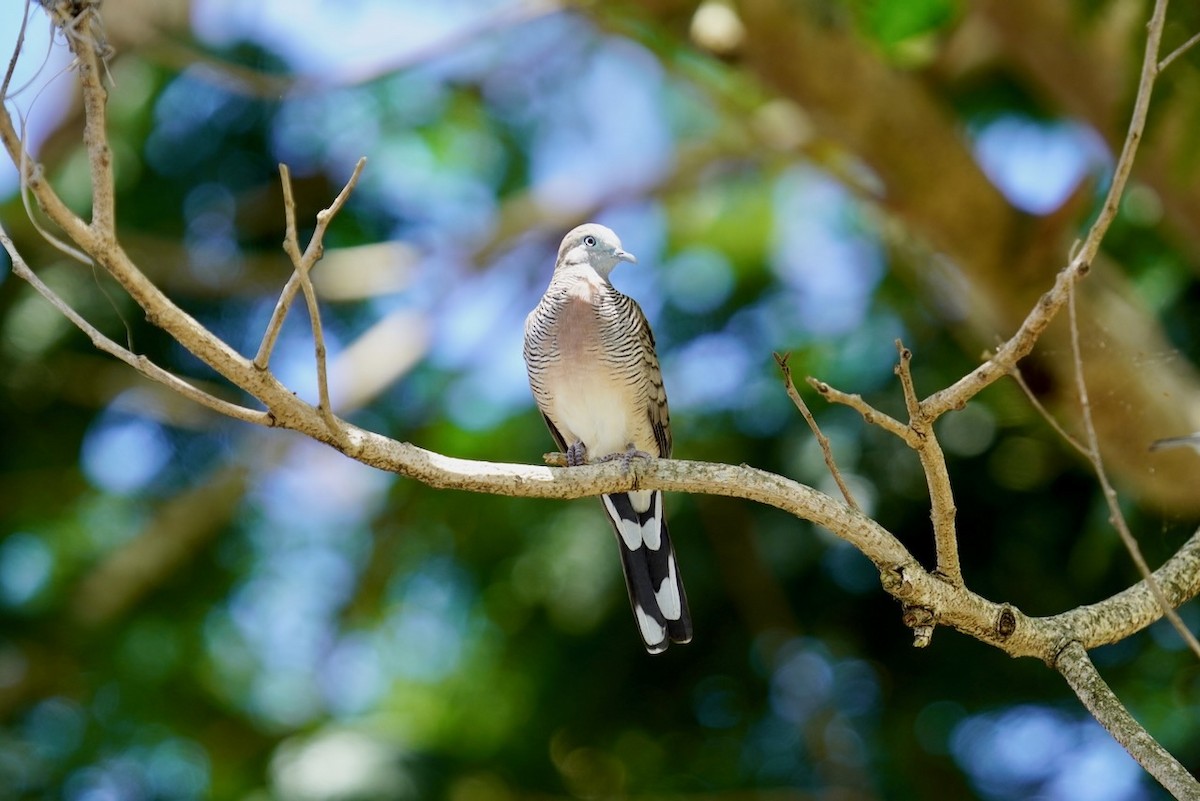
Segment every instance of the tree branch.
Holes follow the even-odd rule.
[[[301,273],[307,274],[323,254],[323,238],[328,225],[343,206],[356,185],[367,160],[363,156],[357,163],[352,175],[331,205],[318,213],[316,227],[305,253],[300,257],[295,224],[294,203],[291,199],[291,188],[286,165],[280,165],[281,178],[285,195],[285,219],[287,226],[284,248],[293,261],[294,271],[284,288],[274,310],[254,360],[254,365],[261,370],[266,370],[275,344],[285,318],[301,282]]]
[[[304,253],[300,252],[295,215],[295,206],[289,170],[285,164],[279,165],[285,209],[286,234],[283,247],[294,266],[294,272],[304,293],[313,335],[319,399],[318,408],[325,417],[330,431],[337,437],[341,433],[333,414],[328,385],[326,347],[316,294],[309,273],[323,254],[323,237],[329,223],[344,204],[355,186],[367,159],[363,157],[358,161],[351,177],[330,207],[318,213],[316,228]],[[290,303],[288,288],[295,284],[289,280],[276,307],[278,315],[274,315],[267,331],[277,336]],[[264,368],[270,352],[265,337],[260,352]],[[256,366],[260,363],[256,357]]]
[[[895,373],[899,376],[910,418],[909,427],[916,433],[919,445],[915,448],[925,473],[931,504],[931,519],[934,533],[938,573],[953,584],[961,586],[963,582],[957,542],[956,517],[957,511],[945,457],[933,427],[934,418],[928,418],[917,396],[911,373],[912,352],[896,339],[899,358]]]
[[[1085,649],[1077,642],[1069,642],[1059,655],[1054,665],[1091,714],[1133,758],[1177,799],[1200,800],[1200,783],[1133,718],[1096,670]]]
[[[22,14],[22,18],[13,52],[5,72],[3,80],[0,84],[0,100],[7,100],[9,96],[9,90],[18,60],[24,48],[24,40],[29,18],[30,4],[29,0],[25,0],[25,7]]]
[[[1156,0],[1147,28],[1147,36],[1138,86],[1127,134],[1114,170],[1113,177],[1099,214],[1072,260],[1072,264],[1090,265],[1099,249],[1101,243],[1117,213],[1145,127],[1152,91],[1159,72],[1157,59],[1169,0]]]
[[[857,411],[868,424],[876,425],[900,439],[915,450],[919,447],[918,435],[909,427],[887,414],[876,409],[868,403],[858,394],[845,393],[814,377],[808,377],[807,382],[829,402],[844,405]]]
[[[106,43],[97,2],[78,4],[60,2],[46,5],[56,25],[64,31],[75,55],[84,105],[84,143],[88,153],[92,187],[92,227],[95,234],[115,240],[115,199],[112,158],[106,132],[107,112],[107,90],[103,87],[102,69],[110,51]]]
[[[1060,437],[1083,456],[1087,456],[1087,448],[1068,432],[1040,401],[1026,382],[1018,366],[1014,365],[1010,374],[1032,406]]]
[[[1117,642],[1143,629],[1162,617],[1162,608],[1144,580],[1098,603],[1086,605],[1043,619],[1047,625],[1056,626],[1089,649]],[[1200,530],[1198,530],[1152,575],[1171,607],[1176,608],[1200,594]]]
[[[1109,520],[1116,530],[1129,555],[1171,624],[1196,656],[1200,658],[1200,644],[1168,602],[1157,582],[1151,573],[1139,546],[1129,528],[1120,507],[1116,491],[1109,480],[1100,451],[1098,439],[1093,421],[1081,354],[1074,291],[1069,291],[1068,313],[1072,351],[1075,363],[1075,380],[1087,444],[1084,453],[1095,473],[1109,511]]]
[[[1159,62],[1157,68],[1159,73],[1163,72],[1170,64],[1185,53],[1200,41],[1200,33],[1195,34]]]
[[[148,378],[165,386],[177,393],[214,411],[231,418],[270,427],[274,424],[269,412],[251,409],[215,397],[162,368],[144,356],[135,354],[106,336],[93,326],[47,285],[30,269],[0,224],[0,242],[10,257],[14,274],[26,281],[72,323],[87,335],[96,348],[117,358]]]
[[[924,570],[899,540],[882,526],[844,503],[803,484],[753,467],[693,461],[650,459],[634,459],[627,473],[618,462],[573,467],[543,467],[465,460],[441,455],[346,424],[349,450],[343,452],[365,463],[412,478],[430,486],[517,497],[570,499],[642,489],[733,497],[763,503],[826,528],[862,552],[880,569],[883,588],[906,604],[932,610],[936,621],[996,646],[1013,656],[1034,656],[1051,664],[1064,643],[1075,638],[1089,648],[1119,640],[1157,621],[1163,613],[1143,581],[1102,602],[1046,618],[1029,618],[1011,605],[993,602]],[[1174,607],[1200,593],[1200,535],[1199,531],[1154,574]],[[308,415],[302,432],[329,443],[323,422],[312,407],[303,404]]]
[[[788,361],[790,354],[775,353],[774,357],[784,377],[787,394],[813,432],[822,451],[826,466],[837,485],[848,505],[857,512],[862,510],[854,498],[852,492],[846,484],[834,458],[829,440],[822,432],[811,412],[795,387]]]

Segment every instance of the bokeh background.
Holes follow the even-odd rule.
[[[812,436],[786,397],[771,352],[792,352],[792,365],[901,416],[893,340],[913,348],[916,385],[926,395],[968,371],[1046,289],[1102,197],[1134,96],[1148,3],[1119,0],[903,0],[559,3],[552,0],[126,1],[105,3],[121,242],[171,298],[246,354],[253,353],[288,272],[277,164],[291,165],[303,237],[364,154],[370,160],[355,194],[331,228],[318,274],[336,410],[367,428],[457,457],[536,463],[552,444],[530,400],[520,353],[523,319],[545,286],[562,232],[590,218],[612,226],[641,261],[613,275],[653,322],[673,413],[677,457],[755,465],[833,491]],[[918,651],[869,562],[824,530],[746,501],[673,495],[666,502],[697,629],[694,643],[651,658],[639,646],[609,529],[595,501],[551,502],[441,492],[358,464],[299,436],[228,421],[168,394],[97,351],[0,261],[0,799],[454,799],[1077,799],[1127,801],[1164,796],[1040,662],[1014,659],[948,630]],[[1163,74],[1135,178],[1080,304],[1092,400],[1125,510],[1153,565],[1170,555],[1200,518],[1200,456],[1147,453],[1150,439],[1200,429],[1193,364],[1200,355],[1199,53],[1191,52]],[[1136,580],[1091,475],[1007,380],[939,424],[957,495],[965,577],[976,591],[1042,615],[1098,600]],[[64,198],[86,211],[89,187],[69,55],[36,4],[0,8],[6,54],[27,11],[30,21],[10,108],[27,117],[31,145]],[[1093,656],[1131,711],[1188,766],[1200,766],[1200,670],[1170,628],[1158,625]],[[8,167],[0,171],[3,223],[37,273],[112,337],[231,398],[235,393],[149,324],[110,278],[65,259],[36,233]],[[803,388],[864,508],[929,563],[928,497],[917,458],[901,444]],[[1034,391],[1074,430],[1066,329],[1057,323],[1024,368]],[[311,337],[303,307],[292,313],[271,366],[301,396],[316,399]],[[1200,29],[1200,11],[1180,2],[1164,35],[1169,50]]]

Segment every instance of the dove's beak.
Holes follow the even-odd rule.
[[[631,253],[622,250],[618,250],[615,255],[618,260],[634,264],[637,264],[637,258]]]

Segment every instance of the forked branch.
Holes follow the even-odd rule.
[[[363,156],[357,163],[351,176],[331,205],[318,213],[315,227],[308,246],[302,255],[299,248],[295,217],[295,209],[289,171],[286,165],[280,164],[281,181],[284,195],[286,229],[284,247],[295,268],[280,296],[254,359],[254,365],[261,370],[266,370],[282,326],[296,293],[323,252],[323,239],[329,224],[345,204],[356,186],[367,160]]]
[[[285,212],[285,238],[283,247],[293,264],[294,272],[282,291],[254,362],[255,366],[263,370],[267,368],[272,350],[295,294],[297,284],[302,290],[305,298],[313,336],[318,389],[318,408],[324,417],[331,435],[340,440],[343,436],[340,425],[333,414],[328,383],[327,350],[316,292],[311,279],[311,271],[324,252],[323,238],[329,224],[344,205],[356,185],[367,160],[363,156],[357,163],[352,175],[331,205],[317,214],[317,224],[305,250],[301,253],[297,230],[294,198],[289,169],[284,163],[279,165]]]

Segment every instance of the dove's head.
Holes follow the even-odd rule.
[[[561,243],[555,269],[571,266],[589,265],[602,277],[607,278],[612,269],[620,262],[636,263],[636,257],[622,249],[620,238],[610,229],[600,224],[590,223],[576,227],[567,234]]]

